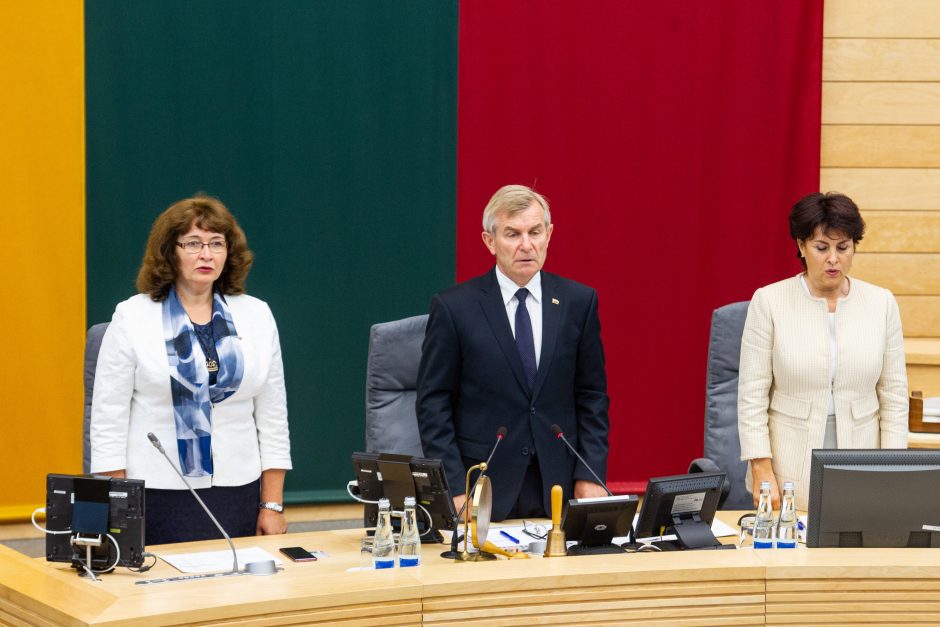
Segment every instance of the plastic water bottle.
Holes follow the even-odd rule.
[[[792,481],[785,481],[783,487],[783,495],[781,503],[781,509],[778,520],[777,527],[777,540],[776,544],[777,548],[796,548],[797,542],[797,519],[794,502],[794,485]]]
[[[414,497],[409,496],[404,499],[404,510],[399,543],[398,559],[400,567],[412,567],[420,565],[421,555],[421,541],[416,522],[416,501]]]
[[[771,492],[770,481],[761,481],[759,500],[754,527],[754,549],[769,549],[774,547],[774,523]]]
[[[373,566],[375,570],[395,567],[395,543],[391,521],[391,511],[389,499],[381,498],[378,505],[378,519],[374,537],[373,552]]]

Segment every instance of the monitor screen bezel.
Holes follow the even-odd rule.
[[[569,499],[562,520],[562,527],[567,541],[577,541],[580,546],[588,547],[609,545],[615,537],[628,537],[632,529],[633,520],[640,502],[636,495],[615,495],[603,497],[582,499]],[[590,516],[597,516],[606,528],[593,533],[585,529],[585,525]],[[598,541],[585,544],[581,542],[581,538],[594,537]]]
[[[432,520],[432,529],[437,531],[444,530],[454,531],[457,527],[456,520],[457,512],[454,506],[442,460],[413,456],[378,453],[354,452],[352,456],[353,469],[359,484],[360,495],[364,500],[377,502],[381,498],[386,497],[385,479],[380,470],[380,464],[407,464],[413,480],[409,487],[398,485],[391,491],[396,499],[391,505],[393,509],[402,510],[404,495],[413,495],[428,511]],[[412,476],[416,473],[433,473],[433,477],[429,482],[439,484],[448,497],[435,499],[436,506],[429,506],[428,499],[434,492],[426,493],[415,486]],[[375,528],[377,521],[377,505],[373,503],[364,503],[363,524],[365,528]],[[419,530],[424,531],[425,517],[418,514]],[[392,524],[397,528],[399,521],[395,517]]]
[[[77,564],[77,559],[85,560],[85,554],[79,555],[77,549],[71,545],[71,537],[79,533],[72,530],[73,503],[87,491],[88,486],[96,483],[99,487],[93,491],[108,495],[108,532],[117,542],[121,560],[116,566],[139,568],[144,564],[145,540],[145,484],[143,480],[110,477],[102,475],[75,475],[48,473],[46,481],[46,530],[59,532],[72,531],[74,533],[51,533],[46,535],[46,561]],[[109,568],[115,561],[114,545],[106,540],[94,553],[92,566],[95,570]]]
[[[900,466],[909,466],[940,467],[940,450],[934,449],[812,449],[811,454],[809,495],[807,515],[807,534],[806,543],[808,548],[840,547],[840,543],[824,539],[825,522],[818,521],[823,511],[822,506],[826,495],[825,474],[826,467],[843,466],[857,466],[861,470],[867,466],[883,467]],[[845,499],[846,506],[850,507],[857,504],[860,508],[870,507],[873,498],[877,499],[877,495],[871,495],[870,491],[856,499]],[[907,548],[907,545],[883,544],[876,540],[865,546],[891,548]],[[940,532],[929,533],[932,547],[940,544]],[[912,498],[908,500],[912,507],[916,507],[920,500]],[[864,510],[859,510],[859,515],[863,516]],[[864,472],[879,472],[876,470],[868,470]],[[864,528],[856,531],[864,532]]]
[[[661,528],[668,532],[673,522],[671,509],[666,506],[673,503],[676,496],[698,492],[706,492],[701,508],[695,512],[704,524],[711,525],[717,511],[726,472],[704,472],[651,478],[648,482],[635,530],[635,539],[662,537]]]

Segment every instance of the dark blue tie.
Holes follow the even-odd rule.
[[[526,288],[521,288],[515,293],[518,300],[515,318],[515,339],[529,388],[532,389],[535,379],[537,368],[533,334],[531,322],[525,302],[529,292]]]

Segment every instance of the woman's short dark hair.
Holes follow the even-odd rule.
[[[790,234],[797,246],[797,254],[805,269],[806,263],[799,249],[799,242],[809,239],[819,229],[827,236],[841,235],[853,240],[856,245],[864,238],[865,223],[856,204],[847,196],[835,192],[822,193],[816,192],[803,197],[792,207],[789,217]]]
[[[165,210],[154,222],[147,242],[143,261],[136,280],[138,292],[148,294],[154,301],[161,302],[166,299],[170,288],[177,280],[177,240],[194,226],[224,235],[227,247],[227,257],[223,270],[213,286],[215,290],[225,295],[244,294],[244,283],[253,260],[253,254],[248,248],[246,237],[234,217],[220,200],[209,196],[198,194],[193,197],[178,201]]]

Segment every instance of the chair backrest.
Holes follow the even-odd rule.
[[[90,436],[90,420],[96,369],[99,351],[103,337],[110,323],[93,324],[87,331],[84,355],[84,408],[83,431],[83,473],[89,473],[91,457]]]
[[[725,472],[730,483],[730,492],[722,507],[726,509],[753,509],[753,500],[745,484],[746,462],[740,461],[740,444],[738,435],[737,408],[738,379],[741,341],[748,305],[747,301],[729,304],[714,310],[712,317],[707,366],[704,456],[712,460]]]
[[[366,452],[396,453],[404,455],[423,456],[415,409],[417,375],[420,362],[428,314],[377,324],[371,326],[366,377]]]

